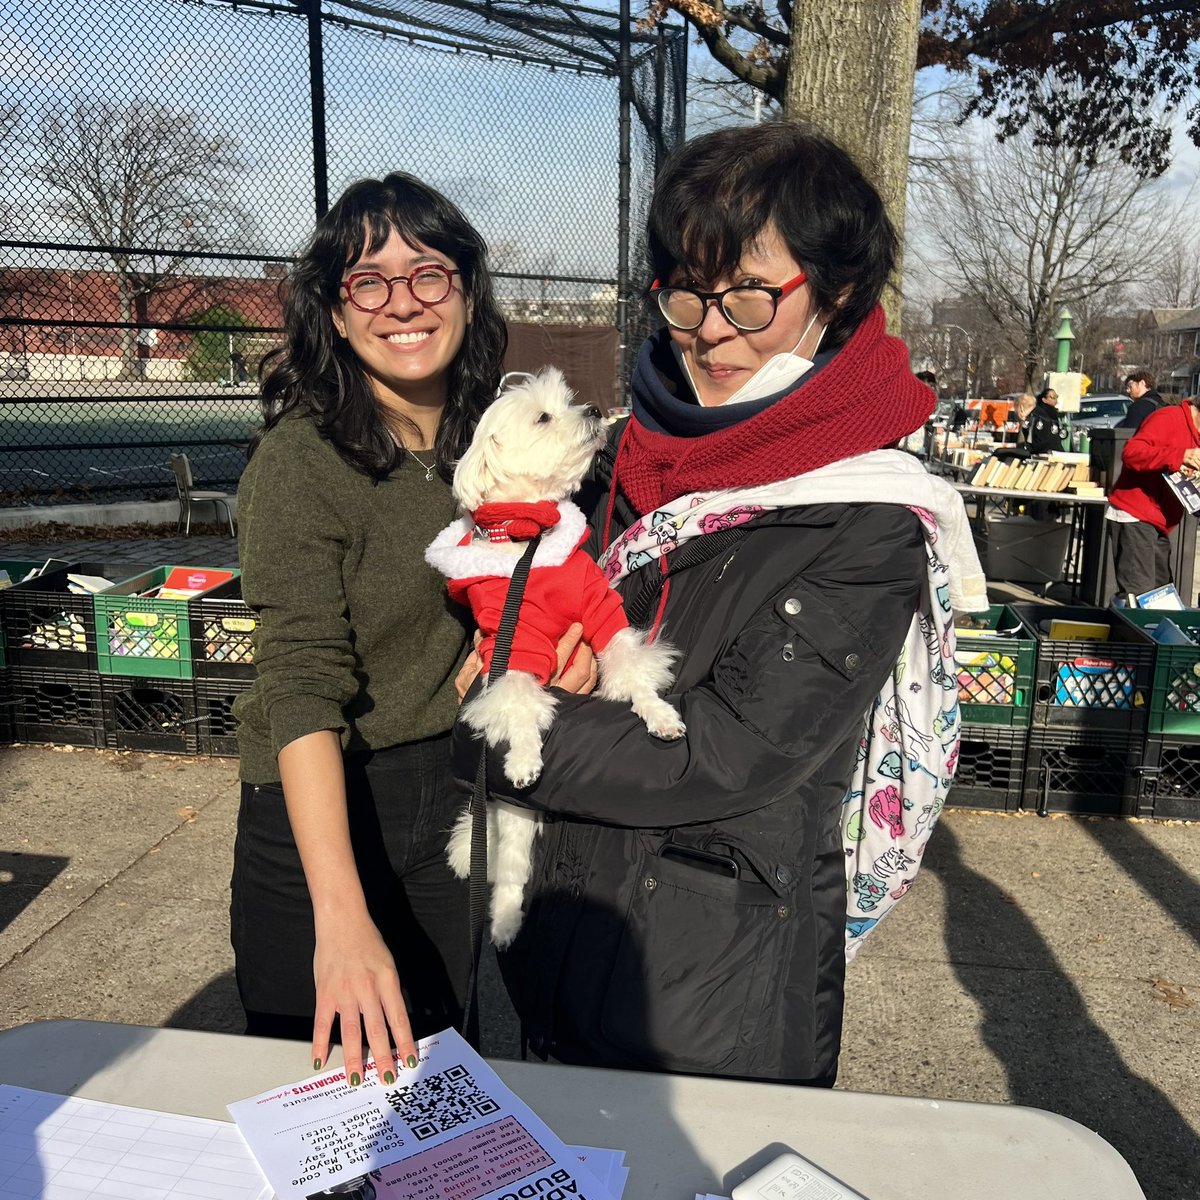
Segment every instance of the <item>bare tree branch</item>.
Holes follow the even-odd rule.
[[[156,255],[155,250],[209,251],[246,247],[252,222],[237,200],[236,184],[243,167],[235,140],[211,131],[201,114],[148,101],[119,105],[92,100],[54,107],[42,116],[37,128],[38,159],[29,173],[47,188],[46,211],[98,245],[118,248],[109,253],[116,275],[122,323],[129,325],[144,317],[148,297],[169,288],[191,271],[194,259]],[[136,330],[126,327],[122,335],[126,374],[137,374]]]

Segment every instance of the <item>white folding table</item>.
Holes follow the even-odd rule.
[[[727,1195],[735,1184],[787,1148],[804,1155],[873,1200],[1146,1200],[1126,1161],[1102,1138],[1071,1120],[1034,1108],[898,1097],[696,1077],[600,1070],[497,1060],[490,1065],[566,1142],[624,1150],[630,1172],[626,1200],[691,1200],[696,1193]],[[305,1044],[187,1031],[79,1021],[49,1021],[0,1032],[0,1083],[189,1115],[229,1119],[224,1105],[310,1074],[309,1050]]]

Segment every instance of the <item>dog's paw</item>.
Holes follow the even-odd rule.
[[[491,939],[495,947],[500,950],[505,950],[511,945],[520,929],[524,915],[519,907],[515,912],[510,912],[502,915],[498,914],[493,917],[491,928]]]
[[[542,771],[543,763],[540,753],[521,751],[513,749],[506,755],[504,763],[504,774],[516,788],[526,788],[532,785],[539,777]]]
[[[648,732],[653,736],[662,740],[671,741],[678,740],[686,734],[686,727],[679,715],[671,705],[665,701],[660,700],[657,704],[646,706],[645,710],[639,713],[646,725]]]
[[[457,819],[447,846],[447,861],[454,875],[460,879],[468,879],[470,875],[471,843],[471,825],[469,812],[463,812]]]
[[[665,741],[673,741],[682,739],[686,733],[686,725],[676,716],[673,721],[652,724],[647,727],[650,734],[655,737]]]

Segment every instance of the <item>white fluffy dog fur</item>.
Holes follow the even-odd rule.
[[[452,488],[463,512],[469,514],[487,502],[565,501],[578,489],[594,455],[604,444],[604,426],[597,410],[576,405],[559,370],[551,368],[506,391],[483,413],[471,444],[456,469]],[[511,670],[463,707],[459,716],[491,746],[507,743],[504,772],[517,787],[529,786],[542,771],[542,737],[553,722],[557,701],[531,674]],[[626,628],[618,631],[597,658],[599,697],[628,703],[654,736],[670,740],[682,737],[686,729],[676,710],[661,696],[673,679],[674,650],[661,641],[648,642],[646,632]],[[491,933],[493,942],[502,949],[513,941],[523,918],[523,895],[531,870],[533,844],[542,824],[535,812],[499,802],[488,805],[488,879],[493,883]],[[470,815],[465,810],[454,825],[448,851],[450,867],[461,879],[470,876]],[[515,542],[510,551],[518,556],[525,546]]]

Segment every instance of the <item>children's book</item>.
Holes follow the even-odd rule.
[[[1191,514],[1200,513],[1200,476],[1186,468],[1175,472],[1163,472],[1163,479],[1186,511]]]
[[[1167,584],[1135,596],[1138,608],[1147,609],[1181,610],[1186,607],[1174,584]]]
[[[158,599],[189,599],[234,577],[233,570],[226,570],[207,568],[175,567],[169,573],[161,586],[154,594]]]

